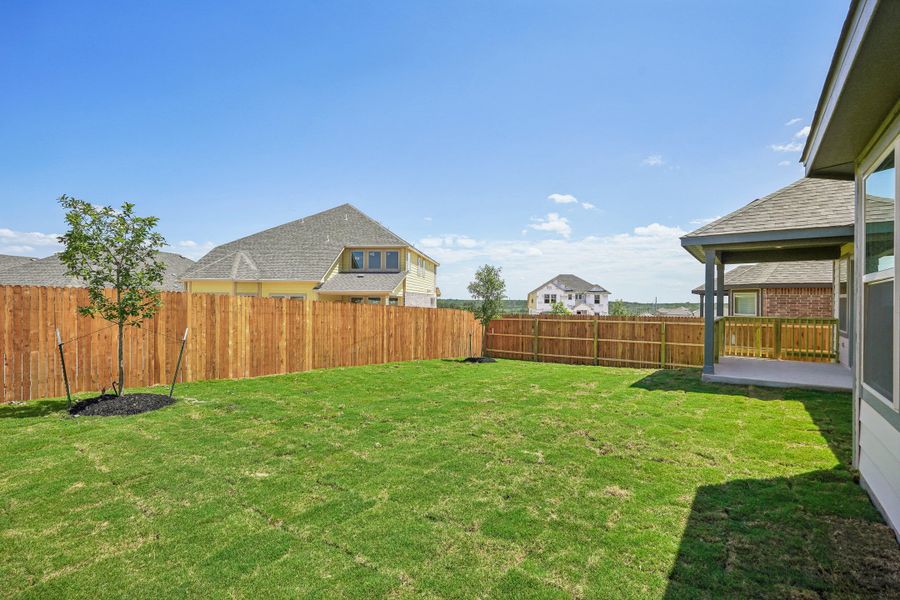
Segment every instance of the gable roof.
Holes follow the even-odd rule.
[[[346,247],[413,247],[410,243],[401,238],[350,204],[343,205],[262,231],[216,247],[184,274],[183,279],[276,280],[318,281],[322,279]]]
[[[748,288],[801,287],[830,287],[833,282],[833,263],[829,261],[796,261],[792,262],[777,262],[738,266],[725,273],[725,289]],[[705,285],[699,285],[691,291],[695,294],[703,294],[705,290]]]
[[[852,227],[854,220],[854,183],[849,181],[803,178],[766,196],[757,199],[731,213],[695,230],[682,238],[683,242],[693,238],[775,231],[837,227]]]
[[[600,285],[590,283],[583,279],[572,274],[560,274],[542,284],[529,293],[534,293],[551,283],[566,292],[575,292],[580,293],[584,292],[599,293],[610,293]]]
[[[34,257],[0,254],[0,271],[4,271],[4,270],[34,261],[39,259]]]
[[[84,287],[81,281],[66,274],[66,268],[56,253],[45,258],[37,259],[0,271],[0,285],[42,286],[55,287]],[[180,279],[182,274],[193,264],[192,260],[177,254],[166,252],[159,252],[158,256],[166,265],[160,290],[165,291],[183,291],[183,286]]]

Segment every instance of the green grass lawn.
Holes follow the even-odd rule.
[[[892,596],[900,589],[898,546],[850,472],[851,410],[849,395],[703,385],[695,371],[661,372],[505,361],[482,365],[428,361],[179,386],[177,404],[143,416],[69,419],[60,399],[0,407],[0,595],[7,597],[240,597],[675,598]]]

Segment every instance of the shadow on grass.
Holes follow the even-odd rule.
[[[701,382],[699,369],[675,369],[656,371],[634,383],[632,387],[653,391],[675,391],[766,400],[793,401],[802,403],[817,429],[825,439],[833,453],[842,465],[850,465],[852,437],[851,429],[852,413],[851,395],[847,393],[783,388],[774,388]]]
[[[67,409],[67,401],[64,399],[52,399],[50,400],[37,400],[0,404],[0,419],[17,418],[33,418],[46,416],[53,413],[62,412],[64,413]]]
[[[900,549],[890,529],[886,526],[846,468],[839,467],[791,477],[754,480],[739,480],[720,485],[702,486],[697,491],[675,563],[670,574],[665,598],[730,597],[777,598],[860,597],[895,597],[900,587]]]
[[[794,401],[802,403],[818,432],[822,435],[839,463],[834,469],[815,471],[792,477],[740,480],[698,488],[669,580],[666,598],[729,597],[780,598],[847,597],[896,597],[900,586],[900,547],[850,470],[852,439],[851,394],[792,389],[702,383],[698,369],[656,371],[631,385],[636,388],[652,391],[672,391],[701,394],[714,394],[727,403],[728,397],[769,401]]]

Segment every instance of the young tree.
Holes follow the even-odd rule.
[[[154,230],[159,218],[153,217],[140,217],[134,214],[134,204],[124,203],[120,209],[98,206],[63,194],[58,201],[66,211],[67,233],[58,238],[65,248],[60,255],[69,275],[80,279],[88,288],[89,304],[78,309],[82,315],[93,317],[97,315],[118,326],[118,394],[122,395],[124,386],[124,365],[123,350],[124,330],[126,326],[140,327],[142,321],[153,316],[161,305],[159,287],[163,280],[164,264],[158,257],[158,251],[165,243],[163,236]]]
[[[623,300],[619,299],[614,301],[610,303],[609,308],[609,314],[613,316],[627,316],[628,312]]]
[[[563,302],[556,302],[551,305],[551,309],[550,314],[559,315],[568,315],[572,314],[570,310],[566,308]]]
[[[487,330],[490,322],[501,313],[506,292],[506,285],[501,276],[502,268],[489,265],[484,265],[477,270],[474,280],[468,285],[468,291],[474,300],[479,301],[474,311],[476,318],[483,324],[482,347],[482,354],[485,354]]]

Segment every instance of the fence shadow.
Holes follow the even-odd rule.
[[[67,401],[64,399],[51,399],[49,400],[43,400],[25,401],[0,404],[0,419],[19,418],[33,418],[46,416],[58,412],[64,412],[67,408]]]
[[[795,597],[895,597],[900,587],[900,549],[891,531],[883,522],[847,468],[840,466],[830,470],[816,471],[793,477],[738,481],[700,487],[697,491],[674,565],[670,573],[665,598],[730,597],[778,598]]]

